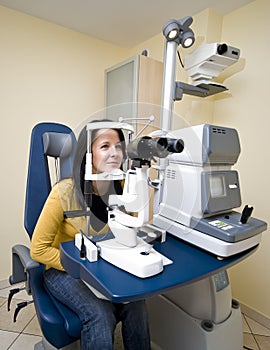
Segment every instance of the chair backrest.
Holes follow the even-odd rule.
[[[33,128],[31,136],[29,160],[25,202],[24,223],[25,228],[31,238],[37,221],[44,204],[51,190],[52,185],[48,160],[48,156],[53,157],[58,160],[59,168],[57,169],[58,175],[58,180],[63,178],[72,176],[72,170],[74,157],[76,146],[76,139],[74,134],[70,128],[64,125],[56,123],[39,123]]]

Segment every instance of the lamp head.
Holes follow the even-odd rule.
[[[194,32],[189,28],[193,21],[192,17],[188,16],[182,19],[178,20],[172,19],[167,22],[164,26],[163,29],[163,33],[167,41],[175,41],[178,45],[180,44],[185,48],[192,46],[195,40],[194,36]]]
[[[181,43],[181,45],[185,48],[187,48],[192,46],[195,40],[194,33],[190,28],[189,30],[185,31],[182,36]]]
[[[176,40],[179,35],[179,26],[177,20],[171,19],[173,20],[169,20],[164,26],[163,29],[163,33],[165,37],[168,41],[171,41]]]

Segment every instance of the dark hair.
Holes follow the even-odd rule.
[[[79,135],[74,159],[73,168],[73,176],[74,186],[76,198],[81,207],[84,208],[88,205],[85,202],[83,192],[84,194],[84,185],[85,165],[86,161],[87,139],[87,131],[85,125],[81,131]],[[126,157],[126,147],[124,135],[121,129],[113,129],[118,133],[122,148],[123,154],[123,161]],[[91,136],[92,143],[95,138],[96,134],[99,129],[92,130],[92,138]],[[91,121],[91,123],[108,121],[112,122],[112,120],[106,119],[96,120]]]

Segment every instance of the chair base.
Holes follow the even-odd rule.
[[[80,344],[80,340],[76,341],[75,342],[68,345],[60,349],[58,349],[55,347],[44,338],[46,337],[43,337],[41,341],[36,344],[35,345],[34,350],[79,350],[81,349]]]

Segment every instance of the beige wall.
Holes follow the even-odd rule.
[[[146,48],[150,50],[150,56],[158,60],[163,61],[164,40],[162,34],[158,35],[128,51],[46,22],[0,7],[0,38],[1,56],[0,77],[2,137],[1,141],[2,169],[1,176],[2,190],[1,213],[2,223],[1,270],[0,279],[7,278],[10,272],[10,247],[16,243],[26,243],[27,239],[23,229],[23,208],[29,136],[31,127],[39,121],[50,120],[64,122],[74,127],[89,115],[103,108],[104,76],[104,69]],[[240,177],[243,204],[249,203],[255,206],[254,216],[267,221],[268,216],[266,200],[269,196],[269,169],[267,148],[269,120],[268,115],[268,86],[269,78],[267,35],[269,31],[268,17],[270,4],[267,0],[258,0],[223,17],[210,10],[205,10],[194,17],[193,28],[196,34],[196,44],[222,40],[241,49],[241,60],[235,69],[239,72],[224,81],[230,92],[214,98],[201,99],[184,96],[183,100],[175,104],[176,118],[185,118],[187,122],[193,125],[206,122],[234,127],[240,132],[242,151],[237,167]],[[270,288],[270,265],[268,249],[270,239],[266,231],[263,236],[263,241],[256,253],[230,270],[230,274],[234,297],[270,318],[270,305],[268,296]],[[178,80],[189,81],[179,64],[177,75]],[[186,53],[181,49],[182,55]]]
[[[239,171],[243,205],[248,203],[254,206],[254,216],[269,222],[269,213],[268,200],[270,196],[269,180],[270,176],[269,151],[269,130],[270,126],[269,111],[269,83],[270,79],[268,34],[270,30],[269,18],[270,4],[269,0],[258,0],[249,5],[224,17],[223,21],[222,40],[230,42],[241,49],[241,57],[245,60],[243,70],[227,80],[232,95],[229,99],[220,100],[215,103],[214,123],[235,127],[239,132],[241,139],[242,151],[237,167]],[[256,253],[243,262],[231,269],[231,281],[234,295],[243,303],[270,317],[270,303],[269,299],[270,283],[270,256],[269,251],[270,243],[269,230],[263,234],[262,243]]]
[[[11,271],[11,246],[17,243],[29,243],[23,227],[24,198],[30,134],[32,127],[40,121],[53,121],[66,123],[74,128],[89,115],[103,108],[104,104],[104,69],[126,58],[130,54],[125,50],[120,48],[67,29],[0,6],[0,92],[1,100],[0,107],[1,129],[0,147],[1,151],[1,243],[0,266],[0,280],[8,277]]]

